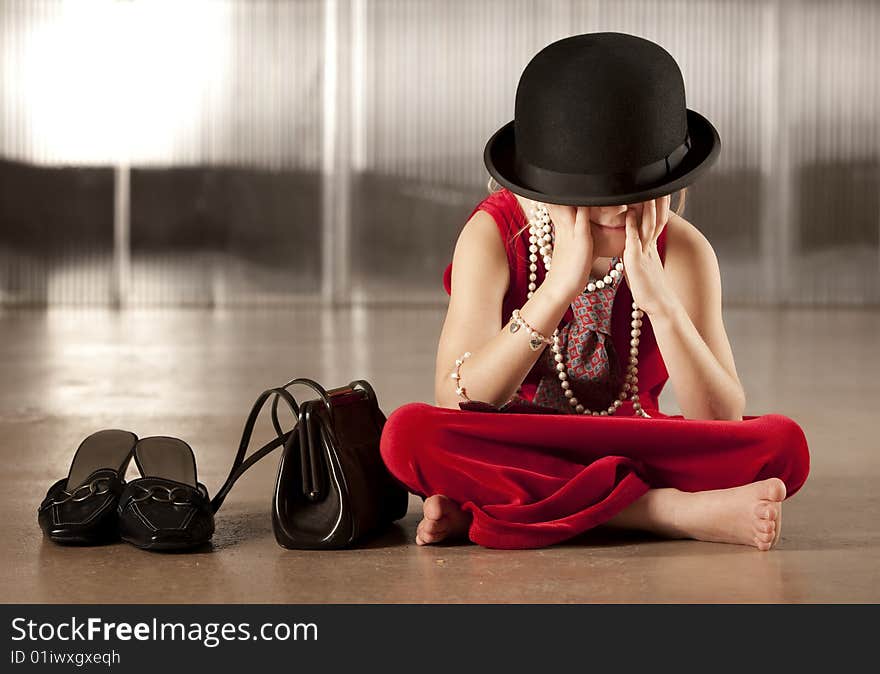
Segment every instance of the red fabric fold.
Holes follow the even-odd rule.
[[[653,487],[671,486],[689,492],[732,487],[775,476],[785,481],[789,498],[801,488],[809,472],[809,453],[803,432],[793,420],[777,414],[746,418],[742,421],[699,421],[664,415],[651,409],[652,419],[629,416],[631,409],[621,408],[625,416],[600,417],[560,414],[491,413],[448,409],[414,401],[397,408],[388,417],[380,441],[381,456],[392,474],[413,493],[425,496],[444,494],[473,514],[468,538],[481,545],[496,548],[535,548],[564,541],[610,519]]]

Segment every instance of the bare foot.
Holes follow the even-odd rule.
[[[423,506],[423,518],[417,528],[416,543],[421,545],[437,543],[445,539],[462,537],[466,534],[471,518],[470,514],[462,510],[454,501],[443,495],[432,495],[425,500]]]
[[[734,543],[753,546],[763,551],[769,550],[778,542],[781,531],[781,506],[786,494],[786,487],[781,479],[775,477],[733,488],[689,493],[683,492],[686,497],[677,510],[676,527],[682,535],[704,541]]]

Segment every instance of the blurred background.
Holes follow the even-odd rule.
[[[685,216],[711,239],[721,261],[726,301],[743,304],[865,305],[880,301],[880,4],[871,0],[820,2],[805,0],[549,0],[445,0],[1,0],[0,19],[0,303],[5,305],[200,306],[393,303],[446,305],[441,278],[467,214],[488,193],[481,151],[492,132],[513,117],[514,94],[521,69],[542,46],[569,34],[605,30],[629,32],[656,41],[673,54],[683,70],[689,105],[713,120],[724,143],[719,163],[689,190]]]

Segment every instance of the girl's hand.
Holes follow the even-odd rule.
[[[594,259],[590,220],[590,210],[588,206],[573,206],[546,204],[555,231],[551,267],[547,275],[545,283],[549,283],[567,298],[572,299],[582,292],[589,280]]]
[[[671,194],[644,203],[640,214],[635,208],[626,212],[626,239],[623,257],[625,269],[625,277],[635,301],[642,310],[650,316],[654,316],[662,312],[670,303],[672,291],[666,283],[664,271],[657,247],[657,239],[669,220],[670,212]]]

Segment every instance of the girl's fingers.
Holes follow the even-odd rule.
[[[546,204],[549,213],[557,232],[562,231],[567,231],[574,226],[574,214],[569,206],[551,204]]]
[[[641,237],[643,247],[647,247],[652,240],[656,226],[656,217],[657,213],[655,200],[651,199],[644,203],[642,218]]]
[[[575,225],[575,235],[583,235],[585,231],[589,231],[590,225],[590,206],[581,206],[576,208]]]
[[[637,222],[637,216],[634,210],[627,210],[625,220],[625,230],[626,236],[625,245],[625,249],[630,251],[639,253],[642,251]]]
[[[666,195],[658,199],[658,208],[657,225],[652,243],[656,243],[657,239],[665,227],[670,216],[671,204],[671,195]]]

